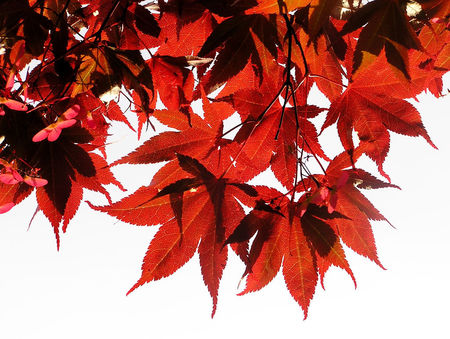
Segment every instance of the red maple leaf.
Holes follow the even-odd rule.
[[[227,178],[217,177],[207,170],[203,165],[193,158],[177,153],[178,163],[183,172],[192,176],[182,178],[158,190],[151,186],[140,190],[121,201],[109,206],[93,208],[106,212],[122,220],[135,223],[137,214],[145,213],[145,218],[140,217],[138,222],[150,225],[163,223],[151,243],[143,262],[141,277],[128,293],[147,282],[165,277],[173,273],[187,262],[194,254],[198,246],[203,278],[213,299],[213,307],[212,316],[215,313],[220,280],[227,260],[227,249],[223,247],[224,241],[244,216],[243,210],[234,197],[242,195],[242,192],[250,196],[257,196],[256,191],[247,185],[236,183]]]
[[[346,150],[351,151],[355,149],[352,132],[356,131],[361,145],[364,145],[364,152],[377,163],[380,173],[387,178],[389,178],[383,169],[383,163],[388,152],[390,143],[389,130],[401,134],[411,136],[422,136],[432,146],[436,148],[432,142],[422,123],[419,113],[413,105],[404,100],[388,96],[373,89],[368,79],[359,77],[355,82],[351,83],[341,97],[332,103],[322,130],[337,122],[337,127],[342,144]]]

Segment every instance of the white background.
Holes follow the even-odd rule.
[[[197,256],[171,277],[141,287],[128,296],[124,295],[140,276],[141,261],[157,227],[137,227],[117,222],[113,217],[90,210],[84,202],[62,238],[61,250],[57,253],[53,231],[42,213],[38,214],[27,233],[27,227],[36,205],[35,197],[31,197],[8,213],[0,216],[0,338],[10,339],[35,338],[197,338],[242,338],[246,337],[273,338],[291,336],[301,338],[450,338],[448,321],[450,300],[450,256],[449,251],[450,231],[450,184],[449,176],[450,154],[450,96],[438,99],[422,94],[418,106],[428,131],[439,151],[432,149],[423,139],[392,135],[391,149],[384,167],[393,182],[403,188],[367,191],[367,195],[377,208],[395,225],[395,230],[386,223],[373,223],[380,258],[387,271],[383,270],[368,260],[346,251],[358,284],[356,291],[350,278],[342,271],[332,267],[325,279],[325,292],[319,285],[309,310],[309,317],[304,322],[302,311],[289,294],[280,275],[262,291],[244,296],[236,297],[237,285],[244,267],[237,258],[231,254],[221,285],[218,308],[215,318],[211,320],[211,299],[202,280]],[[118,178],[131,191],[149,182],[149,168],[118,166],[114,170]],[[113,137],[111,161],[127,153],[137,144],[134,137],[125,137],[120,134]],[[330,155],[340,147],[331,130],[322,136]],[[86,198],[99,206],[106,201],[97,195],[87,193]],[[359,165],[376,174],[376,167],[364,159]]]

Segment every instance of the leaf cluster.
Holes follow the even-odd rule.
[[[390,147],[391,132],[420,137],[434,147],[415,107],[405,100],[427,90],[436,96],[443,95],[442,77],[449,69],[449,2],[441,0],[375,0],[371,1],[333,0],[174,0],[163,1],[113,0],[13,0],[0,3],[0,213],[5,213],[35,191],[39,207],[52,225],[59,249],[61,231],[65,232],[81,203],[86,189],[104,194],[108,204],[89,203],[90,207],[133,225],[160,226],[145,255],[140,278],[131,290],[174,273],[198,252],[203,279],[213,300],[213,316],[216,310],[220,282],[230,252],[236,254],[244,264],[245,293],[261,290],[281,270],[290,293],[306,314],[317,284],[332,265],[344,269],[357,284],[346,258],[343,245],[383,267],[378,258],[370,221],[386,220],[362,193],[363,189],[395,187],[382,167]],[[153,127],[157,122],[170,128],[144,140],[141,146],[111,164],[106,153],[110,127],[122,122],[140,137],[144,128]],[[109,191],[111,184],[125,191],[110,169],[125,164],[162,165],[151,181],[123,199],[113,202]],[[336,126],[343,152],[332,157],[318,138],[323,130]],[[277,190],[267,185],[252,185],[249,181],[266,170],[272,171],[284,190]],[[387,182],[380,180],[355,164],[363,155],[372,159]],[[320,107],[311,104],[312,88],[316,88],[330,101]],[[324,124],[318,127],[316,118],[323,116]]]

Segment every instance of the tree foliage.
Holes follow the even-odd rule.
[[[145,255],[141,276],[129,292],[146,283],[171,275],[199,252],[201,272],[216,309],[220,282],[229,252],[233,252],[244,262],[245,293],[261,290],[281,270],[289,291],[306,315],[317,284],[332,265],[342,268],[355,280],[345,254],[343,245],[383,267],[378,258],[370,220],[386,220],[363,194],[364,189],[395,187],[382,167],[389,150],[391,132],[421,137],[434,147],[415,107],[405,100],[427,90],[439,98],[443,93],[442,77],[449,69],[449,3],[444,0],[352,0],[170,0],[166,1],[108,0],[13,0],[0,3],[0,183],[0,213],[5,213],[35,191],[39,208],[52,225],[59,249],[60,237],[79,208],[85,189],[102,193],[110,203],[104,206],[89,202],[90,207],[135,225],[160,226]],[[144,128],[151,128],[155,120],[169,128],[144,141],[140,147],[112,163],[107,161],[106,148],[110,126],[123,122],[140,137]],[[164,163],[150,183],[119,201],[112,202],[108,188],[111,184],[125,190],[110,170],[115,165]],[[326,129],[336,126],[343,152],[331,159],[318,137]],[[284,189],[249,184],[250,180],[269,168]],[[355,164],[364,155],[375,162],[384,182]],[[310,104],[309,95],[315,86],[331,102],[320,107]],[[224,121],[233,116],[239,122],[227,129]],[[117,95],[130,105],[118,105]],[[316,117],[324,117],[324,123],[318,127]],[[202,111],[198,111],[194,102],[202,102]],[[128,121],[135,114],[137,127]]]

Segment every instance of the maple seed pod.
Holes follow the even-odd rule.
[[[15,206],[15,204],[11,202],[9,203],[5,203],[7,204],[0,205],[0,214],[2,214],[8,212],[11,208]]]
[[[79,113],[81,108],[78,104],[75,105],[65,111],[62,115],[62,117],[66,120],[74,119]]]
[[[43,140],[46,139],[49,133],[49,132],[47,128],[44,128],[34,135],[32,139],[33,142],[38,142]]]
[[[58,139],[61,133],[62,129],[70,127],[74,125],[77,121],[76,119],[71,119],[67,120],[58,120],[57,122],[50,125],[43,129],[37,133],[35,135],[32,140],[33,142],[37,142],[41,141],[45,139],[48,139],[48,141],[52,142]],[[71,112],[70,115],[73,116],[73,112]]]
[[[6,184],[12,185],[17,183],[23,181],[22,177],[10,164],[6,162],[7,163],[2,163],[5,167],[6,173],[4,173],[0,174],[0,181]]]
[[[48,182],[46,179],[34,177],[26,176],[25,177],[23,181],[29,185],[35,187],[40,187],[45,186]]]
[[[8,185],[12,185],[17,183],[21,181],[22,180],[17,180],[12,173],[3,173],[5,174],[0,174],[0,182],[1,182]]]
[[[55,128],[51,129],[47,136],[48,141],[51,142],[56,141],[60,135],[62,130],[56,126]]]
[[[24,103],[14,100],[10,99],[0,98],[0,103],[1,103],[8,107],[9,109],[19,111],[27,111],[28,109],[27,105]]]
[[[72,119],[68,120],[64,120],[56,123],[56,129],[58,129],[62,130],[62,129],[70,127],[74,125],[77,121],[78,120]]]
[[[23,181],[23,179],[21,175],[14,169],[8,169],[9,172],[12,173],[13,177],[18,181]]]

